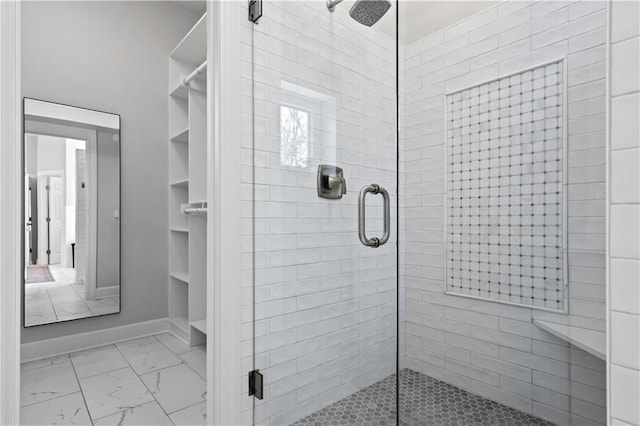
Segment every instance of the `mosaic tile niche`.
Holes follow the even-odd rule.
[[[564,141],[564,63],[560,60],[446,95],[446,293],[550,310],[566,311],[566,221]]]

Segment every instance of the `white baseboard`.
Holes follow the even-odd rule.
[[[99,299],[107,297],[118,297],[119,295],[119,286],[115,285],[115,286],[100,287],[96,288],[96,299]]]
[[[25,343],[21,345],[21,362],[27,362],[101,346],[169,331],[169,322],[168,318],[162,318],[143,322],[89,332],[75,334],[62,337],[43,340],[35,342]]]

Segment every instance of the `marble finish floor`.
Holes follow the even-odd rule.
[[[400,425],[449,426],[485,425],[490,426],[554,426],[551,423],[492,401],[412,370],[405,369],[400,372]],[[298,421],[294,425],[311,425],[315,426],[336,425],[396,425],[396,378],[394,374],[360,391]]]
[[[128,341],[23,364],[21,368],[21,425],[206,425],[206,355],[204,346],[190,348],[168,332],[158,335]]]
[[[119,311],[119,297],[107,297],[95,300],[85,300],[84,296],[85,292],[84,284],[75,282],[75,270],[71,268],[65,268],[58,265],[50,265],[49,269],[55,281],[48,282],[25,284],[25,325],[30,326],[112,313]]]

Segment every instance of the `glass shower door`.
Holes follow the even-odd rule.
[[[352,423],[357,419],[396,424],[397,300],[397,140],[395,12],[392,7],[374,27],[368,27],[350,16],[348,7],[338,6],[332,13],[322,1],[289,2],[263,1],[263,15],[253,29],[253,43],[246,52],[252,63],[251,114],[253,132],[245,150],[245,164],[252,164],[245,180],[246,217],[252,218],[252,232],[247,237],[246,269],[253,281],[253,299],[252,344],[246,343],[254,368],[263,376],[263,400],[255,399],[254,424],[292,424],[301,420],[310,421]]]

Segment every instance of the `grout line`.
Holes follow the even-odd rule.
[[[61,395],[48,399],[28,404],[20,407],[21,411],[24,408],[30,407],[58,399],[70,396],[79,393],[83,393],[79,390],[67,394]]]
[[[166,411],[157,399],[152,391],[148,387],[141,377],[136,371],[122,352],[115,343],[114,345],[118,351],[125,360],[138,379],[143,385],[147,390],[152,397],[154,402],[158,405],[168,419],[173,425],[173,421],[169,417]],[[162,344],[155,336],[157,335],[147,336],[152,337],[158,342]],[[137,340],[136,338],[132,340]],[[161,370],[156,370],[159,371]]]
[[[71,357],[70,354],[66,354],[69,358],[72,369],[73,369],[74,375],[84,403],[86,411],[92,425],[94,424],[93,418],[90,411],[89,412],[87,401],[81,386],[80,382],[75,366]]]

